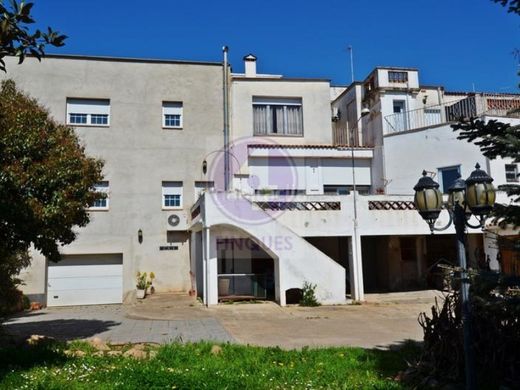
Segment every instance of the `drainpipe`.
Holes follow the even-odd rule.
[[[437,87],[437,91],[438,99],[441,115],[441,121],[442,123],[446,122],[446,114],[445,112],[444,103],[440,87]]]
[[[229,84],[228,69],[228,47],[224,45],[223,49],[223,112],[224,116],[223,120],[224,146],[224,188],[226,192],[229,190],[230,168],[229,161],[229,89],[228,82]]]
[[[201,238],[202,246],[202,251],[203,283],[204,288],[203,293],[203,302],[207,307],[208,303],[208,294],[207,261],[207,250],[206,248],[210,245],[207,241],[206,234],[207,227],[204,220],[202,220],[202,240]]]

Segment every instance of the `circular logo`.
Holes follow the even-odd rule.
[[[298,177],[295,161],[288,153],[286,148],[270,139],[257,137],[248,137],[235,140],[230,144],[228,157],[229,163],[229,190],[225,192],[225,171],[226,161],[224,149],[211,153],[215,156],[209,166],[208,179],[214,182],[214,190],[210,193],[215,203],[224,214],[237,222],[249,224],[261,224],[278,217],[285,209],[286,203],[290,202],[298,189]]]

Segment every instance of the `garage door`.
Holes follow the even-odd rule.
[[[91,255],[71,255],[63,256],[59,263],[48,262],[48,279],[47,306],[59,306],[122,303],[122,254],[93,254]]]

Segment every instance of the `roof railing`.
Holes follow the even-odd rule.
[[[457,121],[463,118],[467,118],[478,117],[484,115],[491,116],[520,118],[520,95],[509,95],[487,94],[482,93],[480,94],[472,94],[459,100],[447,102],[436,105],[425,106],[418,109],[410,110],[385,116],[386,134],[388,134],[436,126]]]

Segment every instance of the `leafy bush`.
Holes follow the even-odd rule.
[[[304,282],[302,290],[303,294],[302,300],[300,301],[300,305],[303,306],[308,306],[312,307],[316,306],[320,306],[320,304],[317,299],[316,296],[315,291],[317,286],[316,285],[306,281],[307,282]]]
[[[30,264],[30,258],[26,252],[22,252],[14,254],[7,254],[0,249],[0,316],[2,316],[23,310],[25,304],[23,295],[17,288],[22,282],[18,277],[19,272]]]
[[[479,375],[478,383],[480,388],[497,388],[502,385],[512,388],[520,388],[520,372],[517,367],[520,356],[520,287],[520,279],[516,277],[508,277],[495,272],[486,271],[471,275],[471,301],[474,355],[476,362],[476,370]],[[418,362],[409,372],[408,379],[415,384],[421,386],[433,381],[438,384],[449,383],[464,383],[464,370],[463,329],[460,293],[455,291],[447,294],[442,305],[435,304],[430,316],[423,312],[419,317],[419,321],[424,331],[424,349]]]

